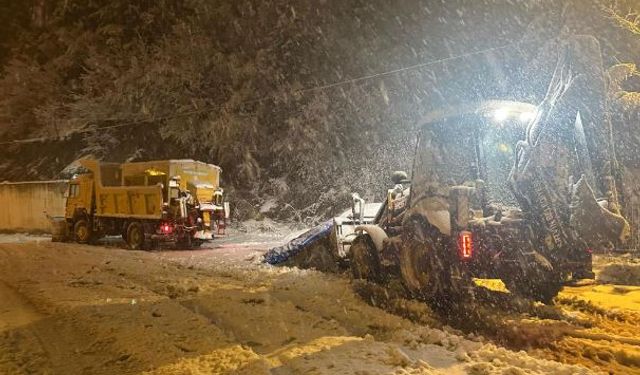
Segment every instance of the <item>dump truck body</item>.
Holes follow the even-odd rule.
[[[205,228],[215,230],[220,234],[224,234],[225,223],[229,213],[228,203],[223,201],[223,191],[219,185],[221,168],[215,165],[188,159],[125,163],[120,166],[122,185],[129,186],[151,186],[161,184],[163,188],[163,192],[165,201],[171,198],[166,196],[169,179],[177,177],[178,186],[181,191],[188,191],[197,203],[201,212]],[[113,176],[117,180],[119,176]]]
[[[221,168],[217,166],[198,161],[184,159],[186,160],[173,160],[125,163],[121,165],[122,177],[124,185],[154,185],[158,183],[166,184],[169,177],[180,176],[180,182],[179,187],[184,190],[190,190],[193,195],[198,195],[197,189],[197,185],[206,186],[210,189],[214,189],[219,188],[219,179]],[[209,191],[213,194],[213,190],[205,190],[204,193]],[[207,199],[211,199],[210,195]]]

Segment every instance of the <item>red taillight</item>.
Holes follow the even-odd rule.
[[[169,224],[167,223],[165,223],[161,225],[161,230],[164,234],[168,234],[172,232],[173,231],[173,227]]]
[[[459,233],[458,244],[459,252],[461,259],[470,259],[473,254],[473,237],[471,232],[467,231],[463,231]]]

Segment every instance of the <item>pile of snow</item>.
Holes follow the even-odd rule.
[[[635,259],[628,257],[613,258],[608,260],[605,264],[601,266],[601,269],[597,277],[597,281],[601,283],[625,285],[640,286],[640,259]]]
[[[21,243],[34,241],[35,242],[51,242],[51,236],[46,234],[40,234],[18,233],[0,233],[0,243]]]

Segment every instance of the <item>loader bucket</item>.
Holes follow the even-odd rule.
[[[572,189],[570,222],[572,227],[576,230],[579,236],[592,248],[608,241],[617,239],[621,242],[625,242],[628,238],[630,231],[629,224],[625,218],[616,212],[612,212],[597,201],[593,191],[586,180],[585,176],[582,176]]]

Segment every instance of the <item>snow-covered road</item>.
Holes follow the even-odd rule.
[[[553,373],[568,374],[612,371],[619,374],[640,373],[640,351],[638,321],[638,286],[592,285],[566,289],[559,297],[557,307],[516,307],[498,304],[480,306],[477,316],[483,318],[483,324],[459,325],[433,313],[422,303],[384,294],[373,286],[354,283],[345,277],[303,270],[265,266],[256,262],[270,241],[240,243],[220,241],[213,248],[194,251],[137,252],[108,247],[31,241],[0,244],[0,373],[7,374],[258,374],[495,374]]]

